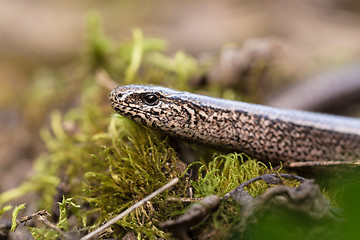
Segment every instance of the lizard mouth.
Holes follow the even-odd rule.
[[[114,110],[119,114],[125,117],[129,117],[133,119],[136,118],[145,118],[140,116],[138,115],[144,115],[146,119],[152,115],[147,111],[137,108],[120,104],[115,102],[111,102],[111,104]]]

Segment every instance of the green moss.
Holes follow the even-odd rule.
[[[1,216],[1,215],[10,210],[11,208],[12,210],[12,206],[11,205],[7,205],[5,206],[1,209],[0,210],[0,218]]]
[[[211,161],[208,164],[197,162],[201,165],[198,174],[199,178],[195,181],[191,181],[194,191],[194,195],[197,197],[202,197],[214,194],[222,196],[229,192],[244,182],[255,177],[275,171],[270,169],[265,165],[258,161],[250,159],[246,154],[230,153],[226,155],[223,154],[215,155]],[[232,233],[232,230],[241,219],[240,214],[241,210],[241,206],[230,198],[229,200],[222,202],[216,212],[212,215],[208,221],[196,227],[193,231],[201,235],[212,232],[211,239],[226,239],[230,237]],[[245,188],[248,193],[254,197],[264,192],[269,187],[264,181],[258,181],[251,184]]]
[[[69,190],[64,192],[64,200],[72,199],[71,203],[80,205],[81,209],[71,208],[68,212],[63,209],[69,202],[60,203],[60,217],[58,226],[68,230],[83,228],[88,230],[93,229],[165,184],[170,180],[182,174],[181,169],[177,168],[178,158],[176,152],[170,147],[166,139],[153,131],[138,125],[116,114],[110,117],[112,111],[107,100],[108,90],[104,91],[93,79],[93,72],[102,67],[113,77],[123,83],[142,82],[150,82],[157,83],[153,79],[169,79],[168,84],[174,83],[185,86],[186,78],[196,71],[196,61],[184,53],[178,53],[173,61],[171,69],[167,69],[163,64],[153,61],[155,54],[165,59],[172,60],[161,53],[165,47],[164,40],[144,38],[140,30],[133,31],[134,40],[118,45],[113,43],[102,33],[99,15],[91,12],[89,19],[87,45],[80,72],[76,85],[79,104],[63,113],[55,111],[51,114],[50,128],[42,128],[41,134],[48,151],[37,159],[34,165],[34,175],[21,185],[0,195],[0,206],[31,191],[39,194],[38,208],[51,212],[58,186],[62,179],[68,179],[65,183]],[[153,238],[158,237],[169,238],[169,234],[156,227],[158,223],[165,220],[176,211],[183,208],[183,204],[166,202],[167,196],[187,197],[187,189],[190,184],[186,177],[171,190],[156,197],[151,203],[140,208],[113,226],[114,237],[119,237],[131,229],[140,238]],[[32,229],[31,231],[37,238],[54,239],[56,235],[52,230],[42,230]],[[55,91],[51,94],[37,94],[36,102],[40,102],[43,95],[49,105],[56,100],[57,94],[64,95]],[[67,214],[76,216],[77,224],[68,227]],[[31,98],[31,89],[38,91],[35,84],[28,92]]]
[[[101,134],[93,137],[99,141],[111,141],[110,145],[103,145],[100,155],[93,155],[93,159],[97,165],[103,167],[105,171],[99,172],[90,171],[85,174],[86,179],[84,188],[86,195],[86,201],[91,204],[92,209],[97,209],[100,214],[99,223],[116,215],[162,186],[170,180],[182,174],[176,166],[177,156],[174,150],[168,145],[166,140],[162,140],[156,133],[148,129],[142,127],[127,119],[114,115],[110,122],[108,134]],[[162,237],[165,233],[157,228],[153,225],[165,220],[171,213],[172,209],[164,200],[169,196],[173,196],[184,195],[185,187],[187,183],[186,179],[182,179],[184,180],[173,189],[159,196],[149,205],[141,207],[118,224],[124,228],[133,230],[141,233],[150,238],[157,236]]]
[[[74,67],[81,77],[69,79],[60,91],[55,87],[51,87],[51,94],[37,94],[33,101],[37,103],[45,102],[53,107],[58,105],[58,101],[65,102],[62,106],[73,106],[62,111],[53,111],[50,118],[50,127],[45,127],[40,131],[48,152],[38,158],[34,164],[34,175],[21,185],[0,195],[0,206],[29,192],[35,192],[39,194],[38,209],[46,209],[51,213],[58,185],[64,178],[68,190],[63,193],[63,200],[60,206],[60,218],[57,225],[65,230],[81,229],[89,231],[94,229],[174,178],[184,175],[178,184],[127,216],[112,227],[114,238],[120,238],[129,231],[133,231],[139,239],[171,238],[170,234],[157,227],[159,223],[177,215],[187,206],[183,203],[166,201],[167,197],[189,198],[189,188],[193,187],[195,196],[201,197],[211,194],[222,196],[246,180],[273,171],[260,162],[250,159],[244,154],[233,153],[226,155],[216,155],[206,163],[200,163],[198,180],[190,182],[188,174],[184,174],[178,166],[179,160],[178,155],[169,144],[167,138],[158,133],[112,113],[107,97],[109,90],[101,88],[94,80],[94,72],[99,69],[105,69],[110,76],[120,84],[143,83],[160,84],[182,90],[191,90],[187,82],[192,77],[198,77],[203,71],[200,63],[194,58],[179,50],[172,58],[163,53],[167,43],[161,39],[147,38],[137,28],[133,33],[133,40],[119,44],[113,42],[102,32],[100,18],[97,13],[90,13],[88,23],[88,36],[83,58]],[[212,218],[198,227],[198,232],[216,227],[221,232],[237,220],[239,208],[236,204],[229,202],[221,206]],[[48,229],[31,228],[32,234],[38,239],[56,239],[56,232]],[[260,181],[250,185],[247,189],[253,197],[261,193],[268,187]],[[35,85],[29,91],[28,97],[40,90]],[[76,216],[71,225],[67,222],[70,215]],[[65,76],[61,74],[47,74],[51,76]],[[65,209],[69,204],[76,207]],[[209,155],[210,149],[203,156]],[[112,237],[106,234],[105,238]]]
[[[28,227],[28,228],[34,239],[41,240],[54,240],[59,239],[58,233],[56,233],[56,231],[52,229],[43,228],[33,227]]]
[[[233,236],[235,227],[241,220],[241,211],[242,209],[240,205],[230,198],[228,201],[222,202],[216,212],[210,217],[209,222],[205,225],[203,230],[200,232],[203,234],[207,234],[212,231],[213,235],[208,239],[229,239]]]
[[[88,21],[87,28],[87,41],[86,52],[85,56],[86,56],[87,65],[92,69],[96,69],[99,67],[109,67],[110,62],[109,56],[114,52],[115,47],[111,40],[106,37],[102,31],[101,18],[98,13],[94,11],[88,14],[87,23]]]
[[[14,231],[15,230],[17,226],[17,221],[16,223],[17,217],[17,216],[19,212],[20,211],[26,208],[25,204],[20,204],[20,205],[15,207],[12,214],[12,222],[11,231]]]
[[[246,154],[231,153],[226,155],[217,155],[208,165],[202,164],[198,172],[199,177],[197,181],[192,181],[192,185],[196,191],[196,196],[201,197],[214,194],[221,196],[229,192],[242,183],[252,178],[265,174],[269,171],[266,165],[256,160],[251,160]],[[262,192],[266,188],[266,184],[260,181],[250,185],[247,190],[250,194],[255,196]]]
[[[59,208],[59,218],[58,222],[57,227],[64,230],[65,231],[67,231],[69,227],[68,219],[67,219],[69,214],[68,207],[69,206],[73,207],[74,208],[80,208],[80,205],[75,204],[72,200],[72,198],[64,198],[64,196],[62,202],[58,202]]]

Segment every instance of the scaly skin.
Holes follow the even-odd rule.
[[[299,162],[346,161],[360,160],[360,123],[359,119],[309,112],[283,109],[215,98],[148,85],[129,85],[116,88],[109,95],[112,107],[120,114],[137,122],[156,129],[176,137],[211,146],[244,152],[262,161],[277,163]]]

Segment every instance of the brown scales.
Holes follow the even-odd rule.
[[[271,108],[264,107],[264,114],[260,114],[255,111],[251,112],[252,104],[247,104],[245,109],[229,108],[227,104],[222,107],[224,100],[219,100],[212,98],[205,97],[202,103],[202,96],[188,93],[175,92],[169,89],[138,85],[131,85],[117,88],[110,94],[110,100],[114,109],[120,114],[142,124],[155,128],[176,137],[211,146],[244,152],[262,161],[275,163],[302,162],[351,161],[360,160],[360,134],[357,134],[358,128],[353,133],[337,131],[332,129],[320,128],[322,119],[333,121],[330,115],[318,115],[320,120],[315,119],[313,125],[308,123],[304,124],[300,121],[295,121],[281,119],[282,115],[291,116],[292,113],[308,115],[313,118],[313,113],[299,112],[291,110],[274,110],[275,114],[281,113],[278,118],[274,118],[273,114],[267,114],[266,110],[272,112]],[[160,99],[155,105],[148,105],[141,97],[149,93]],[[355,119],[350,119],[352,124],[358,124]],[[236,106],[237,102],[229,102]],[[339,118],[334,116],[335,122]],[[258,109],[258,104],[253,107]]]

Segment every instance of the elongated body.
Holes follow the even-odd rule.
[[[129,85],[116,88],[109,95],[112,107],[120,114],[135,121],[164,132],[173,136],[212,146],[244,152],[255,158],[276,163],[283,162],[326,161],[347,161],[360,160],[360,123],[359,119],[307,112],[269,107],[260,105],[214,98],[185,92],[181,92],[161,87],[145,85]]]

